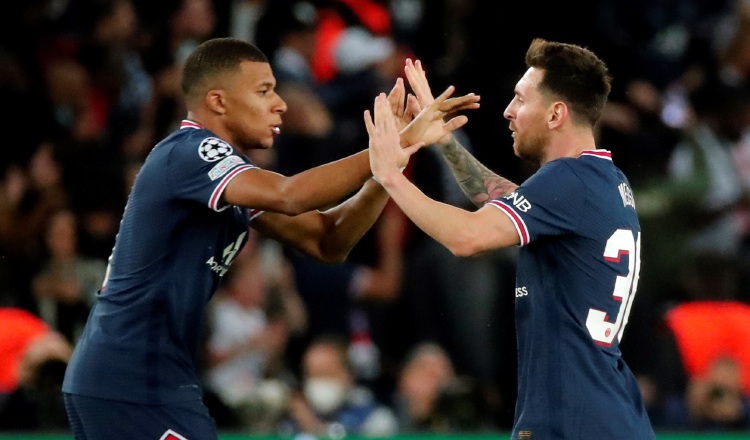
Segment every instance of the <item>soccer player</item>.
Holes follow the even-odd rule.
[[[415,224],[457,256],[470,256],[495,248],[519,246],[515,294],[518,353],[518,393],[512,439],[639,440],[655,438],[636,379],[618,350],[636,292],[640,262],[641,232],[630,185],[625,175],[614,165],[610,151],[597,149],[593,127],[606,103],[611,87],[611,77],[604,62],[588,49],[574,45],[534,39],[525,55],[527,69],[516,85],[514,97],[505,110],[516,156],[540,166],[520,187],[485,168],[448,134],[438,144],[462,189],[481,208],[468,211],[430,199],[397,171],[406,155],[396,144],[376,143],[370,147],[372,172],[399,206]],[[406,61],[406,76],[421,105],[427,105],[432,99],[421,64]]]
[[[146,159],[131,190],[103,284],[67,370],[63,390],[70,423],[76,439],[217,439],[215,423],[202,402],[201,383],[196,371],[197,348],[204,311],[219,282],[246,241],[249,226],[312,257],[329,262],[341,261],[377,218],[389,197],[371,175],[367,150],[289,177],[256,167],[244,153],[247,149],[270,148],[281,129],[286,104],[275,90],[276,82],[266,56],[253,45],[232,38],[217,38],[200,44],[184,63],[182,82],[188,112],[180,128],[157,144]],[[452,86],[437,101],[443,101],[414,115],[407,103],[403,81],[399,79],[387,98],[384,93],[375,98],[374,121],[368,109],[364,115],[371,143],[402,143],[407,157],[425,143],[433,142],[466,123],[466,115],[442,123],[449,111],[478,107],[478,96],[450,98]]]

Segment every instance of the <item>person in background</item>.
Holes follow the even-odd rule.
[[[78,246],[78,220],[74,212],[68,209],[62,209],[51,216],[45,236],[46,247],[48,255],[42,267],[32,281],[32,289],[36,299],[40,316],[52,327],[61,332],[72,345],[76,342],[82,331],[91,308],[96,299],[96,294],[104,278],[107,266],[106,261],[82,255]]]
[[[247,150],[271,148],[281,130],[286,104],[276,91],[274,74],[265,54],[252,44],[233,38],[214,38],[200,44],[185,58],[181,85],[188,112],[180,127],[152,148],[138,174],[129,196],[103,285],[67,369],[63,389],[71,427],[76,439],[190,438],[217,439],[216,425],[202,401],[202,386],[195,366],[205,307],[248,238],[248,227],[322,261],[340,262],[376,220],[389,198],[370,172],[367,150],[289,177],[257,167],[245,154]],[[449,87],[436,101],[413,118],[414,102],[406,109],[404,81],[398,80],[388,96],[383,92],[374,99],[374,123],[369,108],[363,114],[371,144],[386,142],[402,143],[408,155],[468,122],[463,114],[444,123],[443,117],[452,112],[478,107],[478,97],[472,95],[448,99],[455,89]]]
[[[258,432],[269,432],[280,415],[288,394],[286,363],[286,354],[290,340],[303,334],[306,329],[307,318],[304,306],[294,286],[288,263],[280,252],[272,249],[274,242],[260,240],[257,234],[253,234],[234,262],[209,306],[207,322],[206,367],[203,375],[206,379],[207,389],[217,394],[222,403],[230,408],[233,418],[239,421],[239,427]]]
[[[59,430],[69,428],[60,390],[65,369],[72,353],[72,346],[61,333],[57,332],[38,317],[22,309],[10,307],[0,309],[0,390],[0,430],[19,431]]]
[[[666,430],[726,431],[750,429],[750,325],[750,305],[738,299],[739,262],[734,259],[708,251],[689,257],[680,279],[688,299],[671,305],[662,316],[657,348],[658,367],[654,375],[658,400],[655,406],[654,426]]]
[[[701,432],[721,432],[744,431],[750,428],[750,396],[744,392],[742,382],[740,366],[736,360],[730,357],[723,357],[711,362],[704,375],[689,377],[684,395],[672,395],[667,398],[661,413],[659,428],[663,430]]]
[[[0,397],[9,394],[18,387],[21,364],[25,352],[33,341],[45,335],[50,329],[49,325],[37,316],[26,310],[15,307],[1,307],[0,314],[3,324],[0,328],[0,355]]]
[[[604,61],[585,47],[536,38],[531,42],[525,57],[527,69],[514,88],[514,96],[504,113],[512,133],[514,154],[538,167],[537,171],[520,186],[492,172],[475,159],[450,135],[440,141],[440,148],[462,188],[479,209],[472,212],[430,199],[398,171],[405,155],[396,143],[371,146],[371,170],[405,214],[421,229],[456,255],[466,257],[499,248],[519,246],[515,293],[515,318],[518,342],[518,393],[512,439],[559,438],[655,439],[654,433],[635,377],[618,349],[636,292],[640,263],[641,230],[628,178],[613,164],[611,152],[597,147],[593,129],[611,91],[611,76]],[[421,105],[427,105],[433,100],[421,64],[406,63],[405,73]]]
[[[745,431],[750,428],[750,396],[744,391],[741,374],[741,367],[736,360],[729,358],[719,358],[712,363],[706,375],[696,380],[691,380],[688,387],[686,396],[687,418],[687,425],[691,430],[700,431]]]
[[[282,423],[281,432],[300,433],[337,438],[353,435],[372,437],[382,437],[396,435],[398,426],[396,418],[391,409],[377,401],[371,390],[357,384],[349,361],[347,340],[336,336],[322,335],[315,339],[304,353],[303,362],[302,393],[297,395],[293,395],[289,403],[289,420]]]
[[[407,432],[417,432],[429,430],[433,428],[431,421],[441,392],[456,376],[453,364],[447,353],[439,345],[432,343],[423,343],[416,347],[407,355],[399,376],[394,403],[399,419],[401,430]]]
[[[63,176],[62,165],[58,159],[56,144],[45,141],[35,147],[27,162],[20,164],[12,164],[5,170],[0,187],[0,250],[4,256],[0,261],[0,295],[3,305],[20,307],[38,314],[31,286],[33,277],[41,266],[46,256],[45,231],[50,217],[56,212],[69,206],[69,193],[63,184]]]
[[[399,431],[409,433],[458,433],[497,429],[497,426],[488,426],[487,421],[491,419],[486,412],[487,407],[482,400],[476,383],[467,376],[458,375],[455,370],[453,361],[441,346],[432,342],[424,342],[415,346],[409,351],[399,374],[394,402],[395,412],[399,421]]]

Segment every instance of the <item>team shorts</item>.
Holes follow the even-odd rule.
[[[64,393],[64,404],[75,440],[218,440],[218,436],[215,421],[209,414],[207,407],[199,400],[178,402],[162,405],[150,405],[96,398]]]

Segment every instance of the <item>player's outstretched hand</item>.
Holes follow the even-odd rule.
[[[409,101],[407,105],[413,113],[430,106],[435,101],[424,69],[420,60],[413,61],[407,57],[404,69],[405,75],[414,94],[409,94]],[[442,117],[444,121],[449,122],[455,119],[458,112],[465,110],[476,109],[480,106],[480,96],[472,93],[458,98],[452,98],[448,99],[441,105],[440,110],[445,112]],[[439,138],[434,140],[426,140],[427,144],[436,143]],[[449,134],[456,127],[445,132],[442,136]],[[465,125],[464,116],[458,121],[464,121],[459,126]]]
[[[365,110],[364,115],[365,124],[369,137],[369,150],[371,170],[376,179],[381,176],[390,172],[397,172],[408,164],[409,157],[423,146],[425,142],[418,142],[402,148],[398,128],[397,119],[392,110],[391,104],[385,94],[381,93],[375,98],[374,109],[374,120],[369,110]]]
[[[455,90],[455,86],[449,86],[442,94],[428,105],[422,108],[418,115],[413,119],[401,133],[402,144],[407,145],[422,142],[428,145],[437,143],[440,139],[466,124],[469,120],[465,115],[449,116],[463,109],[479,108],[479,95],[470,94],[454,98],[450,98]],[[418,98],[412,98],[407,105],[411,107],[419,106],[416,102]]]
[[[407,113],[406,100],[406,93],[403,78],[398,77],[393,87],[387,96],[387,100],[390,105],[392,113],[395,117],[396,124],[399,131],[403,130],[414,117],[415,114]]]
[[[425,107],[431,104],[434,100],[429,83],[427,80],[426,73],[422,65],[420,60],[413,61],[408,57],[405,62],[404,72],[410,86],[416,97],[420,107]]]

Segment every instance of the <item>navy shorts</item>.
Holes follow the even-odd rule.
[[[96,398],[64,393],[64,403],[75,440],[219,440],[214,419],[210,416],[207,407],[200,400],[171,403],[167,405],[150,405]]]

